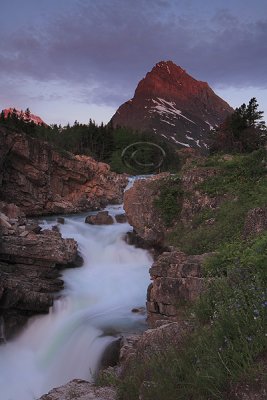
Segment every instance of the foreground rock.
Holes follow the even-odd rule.
[[[164,350],[164,346],[168,347],[171,344],[178,346],[188,332],[192,330],[192,326],[188,321],[174,322],[162,321],[161,324],[152,329],[148,329],[143,333],[139,335],[134,335],[124,338],[120,352],[120,367],[119,374],[123,373],[127,368],[130,362],[136,357],[141,356],[143,360],[146,356],[148,358],[159,351]]]
[[[38,313],[48,312],[50,307],[53,303],[54,294],[63,288],[64,283],[60,278],[60,269],[69,266],[75,266],[78,259],[77,244],[74,239],[63,239],[59,232],[46,230],[42,231],[34,221],[30,221],[24,218],[16,219],[8,218],[5,214],[1,213],[0,220],[5,221],[5,225],[1,224],[0,229],[0,314],[5,330],[5,336],[9,338],[27,321],[28,317]]]
[[[96,225],[110,225],[114,223],[113,219],[111,215],[109,215],[108,211],[100,211],[95,215],[91,215],[86,217],[85,222],[89,224]]]
[[[184,305],[194,302],[200,295],[204,288],[204,281],[202,273],[202,265],[209,255],[207,254],[192,256],[188,256],[179,251],[173,251],[169,252],[163,252],[153,264],[149,271],[151,276],[152,282],[148,288],[147,297],[147,303],[148,321],[151,326],[156,326],[157,321],[167,320],[172,321],[180,321],[183,317],[183,309]]]
[[[58,388],[53,389],[49,393],[42,396],[39,400],[100,400],[116,400],[116,393],[114,389],[110,387],[97,387],[86,381],[78,379],[76,379]]]
[[[75,156],[67,152],[57,150],[47,143],[30,137],[22,133],[20,134],[1,128],[0,133],[0,199],[9,203],[10,199],[28,215],[34,215],[76,212],[91,209],[97,209],[111,203],[122,203],[123,190],[127,183],[127,176],[117,174],[110,171],[110,167],[106,164],[98,162],[87,156]]]

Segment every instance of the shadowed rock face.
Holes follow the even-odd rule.
[[[42,232],[34,221],[27,220],[23,217],[17,218],[10,218],[6,215],[0,212],[0,310],[1,322],[4,322],[5,338],[11,337],[22,326],[27,322],[28,317],[37,313],[41,313],[48,312],[50,307],[53,303],[54,294],[63,288],[64,283],[60,278],[60,268],[68,266],[76,266],[76,262],[78,257],[76,240],[70,239],[63,239],[59,232],[46,230]],[[9,208],[1,203],[0,206],[4,209]]]
[[[112,119],[113,126],[124,126],[143,131],[153,132],[164,140],[166,140],[179,147],[195,148],[202,151],[207,150],[207,140],[210,129],[221,123],[233,110],[226,102],[216,95],[206,82],[198,81],[186,73],[185,70],[170,61],[165,62],[163,61],[156,64],[151,71],[147,73],[146,77],[139,82],[133,98],[120,106]]]
[[[118,175],[112,172],[107,164],[97,162],[90,157],[74,155],[66,152],[60,152],[47,143],[39,141],[24,134],[20,134],[0,129],[0,200],[14,203],[22,209],[26,215],[33,215],[76,212],[91,209],[96,209],[110,203],[118,203],[122,201],[123,190],[127,183],[127,178],[122,175]]]

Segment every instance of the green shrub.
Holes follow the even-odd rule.
[[[168,244],[178,247],[183,251],[189,254],[199,254],[216,250],[222,245],[236,240],[241,239],[246,215],[249,210],[256,207],[266,206],[267,199],[266,154],[266,150],[262,149],[248,155],[236,156],[229,160],[224,160],[218,156],[208,158],[204,167],[217,164],[218,174],[213,177],[208,179],[196,188],[207,194],[211,197],[218,197],[220,200],[220,205],[214,209],[207,208],[193,217],[192,226],[186,227],[180,223],[176,224],[173,230],[169,233],[167,238]]]
[[[166,225],[166,226],[170,226],[179,218],[182,206],[182,199],[183,193],[180,180],[177,176],[172,176],[170,177],[155,183],[159,186],[159,192],[158,196],[154,199],[154,205],[159,211]]]
[[[159,353],[148,356],[138,354],[125,375],[123,381],[117,382],[120,400],[137,400],[141,391],[144,400],[180,400],[196,399],[201,400],[224,399],[230,383],[236,382],[253,367],[256,357],[262,352],[266,350],[266,320],[267,300],[266,296],[267,278],[267,233],[248,244],[237,242],[229,246],[225,246],[213,257],[208,260],[205,271],[209,281],[207,289],[193,309],[195,316],[195,332],[184,339],[183,345],[178,347],[174,344],[161,343]]]

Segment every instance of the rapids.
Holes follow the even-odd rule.
[[[77,268],[64,270],[63,277],[65,284],[65,288],[50,310],[49,314],[36,317],[30,319],[27,326],[14,340],[0,346],[0,400],[31,400],[36,399],[53,388],[61,385],[75,378],[93,380],[105,347],[118,335],[122,333],[131,333],[145,329],[145,317],[131,312],[132,307],[144,306],[146,291],[149,281],[148,269],[152,262],[150,255],[145,251],[126,244],[122,236],[132,228],[127,223],[121,224],[115,223],[109,226],[92,226],[83,222],[86,214],[65,217],[65,224],[60,226],[63,237],[75,238],[79,245],[79,250],[84,260],[84,266]],[[105,208],[113,215],[123,212],[122,206],[112,206]],[[43,226],[48,227],[55,223],[56,217],[45,221]]]

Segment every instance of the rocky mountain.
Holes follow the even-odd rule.
[[[21,119],[26,122],[32,122],[36,124],[37,125],[47,125],[40,117],[33,114],[28,111],[18,110],[14,108],[9,108],[2,110],[2,111],[4,118],[8,118],[8,116],[14,114],[20,119]]]
[[[161,61],[155,65],[151,71],[140,81],[137,87],[133,98],[121,105],[112,118],[113,126],[125,126],[136,130],[152,132],[166,140],[180,147],[194,148],[204,150],[208,147],[208,136],[210,129],[220,124],[233,110],[226,102],[216,95],[206,82],[199,81],[190,76],[186,71],[179,66],[175,65],[172,61]]]

